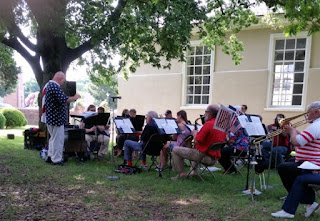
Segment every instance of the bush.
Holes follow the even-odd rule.
[[[0,111],[0,129],[3,129],[5,125],[6,121],[6,119],[2,113]]]
[[[27,125],[27,121],[23,113],[16,109],[3,109],[2,112],[3,115],[6,119],[6,124],[5,122],[6,128],[11,127],[23,126]]]

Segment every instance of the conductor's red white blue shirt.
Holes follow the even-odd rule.
[[[308,126],[309,127],[295,137],[297,141],[301,146],[296,148],[296,161],[309,161],[320,166],[320,118],[319,118],[315,120],[314,119],[313,123]]]
[[[67,124],[67,104],[68,96],[64,93],[62,89],[58,83],[52,80],[50,80],[45,86],[43,90],[42,96],[42,112],[41,121],[47,124],[48,125],[55,126],[59,126]]]

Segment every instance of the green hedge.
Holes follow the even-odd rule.
[[[6,125],[6,128],[10,127],[14,127],[23,126],[27,125],[27,121],[23,113],[20,111],[16,109],[2,109],[1,111],[6,120],[5,127]]]
[[[6,119],[2,113],[0,111],[0,129],[4,129],[5,123],[6,123]]]

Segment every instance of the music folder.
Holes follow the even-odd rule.
[[[117,129],[120,134],[129,134],[136,133],[136,131],[130,119],[130,118],[119,117],[115,117],[114,120],[115,124]]]
[[[171,118],[153,118],[157,126],[158,130],[160,134],[177,134],[181,133],[181,132],[175,119]]]

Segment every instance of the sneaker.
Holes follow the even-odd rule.
[[[155,168],[155,171],[162,172],[164,170],[161,168],[157,168],[159,167]]]
[[[149,168],[149,166],[145,165],[141,165],[140,168],[144,170],[148,170]]]
[[[278,198],[281,200],[286,200],[287,196],[283,196],[283,197]]]
[[[315,201],[311,206],[306,208],[305,218],[306,216],[308,218],[316,209],[318,205],[317,201],[316,203]]]
[[[45,161],[47,163],[51,164],[52,163],[51,158],[49,155]]]
[[[270,214],[274,217],[283,218],[294,218],[294,215],[286,212],[284,210],[280,210],[280,211],[273,213]]]
[[[58,165],[62,166],[66,165],[66,163],[62,161],[58,162],[55,162],[57,163],[51,162],[51,165]]]

